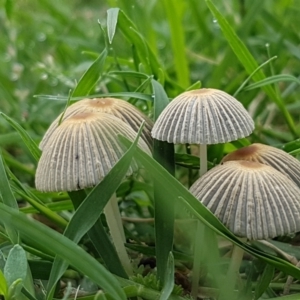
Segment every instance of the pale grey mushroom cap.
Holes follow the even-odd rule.
[[[133,141],[136,136],[136,132],[128,125],[119,119],[109,114],[83,113],[71,117],[63,121],[60,126],[55,129],[49,139],[43,151],[37,167],[35,181],[36,189],[44,192],[73,191],[97,185],[123,155],[127,149],[119,142],[118,135],[122,135]],[[150,150],[144,141],[140,139],[138,145],[144,151],[150,154]],[[129,175],[138,167],[134,161],[126,174]]]
[[[194,144],[213,144],[229,142],[235,140],[248,136],[254,129],[254,122],[242,104],[230,95],[222,91],[215,89],[203,89],[205,88],[186,92],[173,99],[162,112],[155,123],[152,132],[152,137],[158,140],[166,141],[170,143],[181,144],[187,143]]]
[[[151,132],[153,125],[153,121],[145,115],[134,106],[127,101],[114,98],[95,98],[91,99],[85,99],[78,101],[72,105],[67,108],[63,117],[63,121],[75,115],[82,113],[105,113],[113,115],[126,123],[130,126],[137,132],[139,129],[143,121],[145,121],[143,131],[141,136],[145,141],[150,149],[152,148],[152,141]],[[39,146],[42,151],[54,131],[58,126],[61,116],[60,114],[53,122],[48,129],[43,138]]]
[[[245,237],[251,240],[255,240],[272,238],[296,232],[300,230],[300,189],[289,178],[273,168],[269,166],[255,162],[243,161],[229,161],[212,169],[195,182],[190,189],[191,193],[198,199],[228,228],[235,234],[241,237]]]
[[[295,158],[289,154],[284,151],[277,148],[271,146],[258,143],[255,143],[248,146],[239,149],[230,153],[223,158],[222,162],[230,161],[235,160],[242,160],[258,162],[264,164],[268,165],[274,168],[282,173],[286,175],[300,187],[300,162]]]

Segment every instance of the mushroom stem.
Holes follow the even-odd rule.
[[[200,177],[206,173],[207,171],[207,145],[205,144],[200,144],[200,171],[199,173]]]
[[[241,263],[243,258],[244,252],[244,250],[238,246],[234,245],[233,246],[231,258],[231,259],[227,273],[227,279],[228,283],[227,284],[228,290],[233,290],[236,282],[239,275],[239,271]],[[240,238],[241,241],[245,243],[248,240],[245,238]]]
[[[106,220],[109,228],[113,243],[114,243],[117,253],[124,268],[126,272],[129,276],[132,275],[132,267],[126,250],[124,244],[125,240],[125,236],[123,228],[122,223],[120,212],[117,206],[117,199],[115,193],[109,201],[105,207],[104,212],[106,216]]]

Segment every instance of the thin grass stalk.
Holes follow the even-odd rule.
[[[120,213],[119,209],[117,205],[117,201],[115,193],[108,202],[104,209],[104,212],[106,216],[106,219],[110,232],[116,251],[125,270],[128,275],[132,275],[133,273],[131,264],[127,253],[124,245],[125,241],[125,236]]]

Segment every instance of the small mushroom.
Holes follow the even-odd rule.
[[[277,148],[271,146],[258,143],[254,143],[254,144],[244,147],[230,153],[223,158],[222,162],[237,160],[242,160],[258,162],[263,164],[268,165],[276,169],[282,173],[286,175],[300,187],[300,162],[295,158],[284,151]]]
[[[63,121],[52,133],[44,145],[43,151],[37,167],[35,183],[38,190],[46,192],[71,191],[93,187],[99,183],[107,174],[125,152],[124,148],[120,143],[117,136],[120,134],[134,141],[136,134],[131,127],[119,119],[111,115],[103,113],[90,113],[81,113],[71,116]],[[120,213],[115,198],[109,201],[105,209],[107,220],[115,247],[122,263],[126,271],[131,274],[131,266],[124,246],[125,236],[123,230]],[[137,143],[141,149],[150,154],[150,150],[142,139]],[[137,165],[134,161],[127,173],[128,176],[137,169]]]
[[[240,237],[245,237],[249,240],[267,239],[292,233],[300,230],[300,203],[299,199],[300,191],[296,184],[283,174],[271,167],[257,162],[241,161],[229,161],[212,169],[194,183],[190,189],[191,193],[213,212],[218,219],[235,234]]]
[[[230,142],[250,135],[254,128],[254,122],[242,104],[233,97],[222,91],[215,89],[207,89],[206,88],[185,92],[178,96],[170,102],[157,119],[152,130],[152,135],[155,139],[169,142],[174,144],[179,143],[183,144],[187,143],[194,144],[200,144],[200,160],[201,162],[200,175],[203,175],[207,169],[207,160],[206,145]]]
[[[126,123],[131,127],[137,132],[140,127],[142,122],[145,121],[144,129],[141,136],[145,141],[150,149],[152,148],[152,143],[151,130],[153,126],[153,121],[146,116],[134,106],[127,101],[114,98],[95,98],[91,99],[85,99],[78,101],[74,104],[68,107],[62,117],[62,114],[55,119],[45,134],[39,146],[42,151],[45,147],[45,143],[46,144],[56,128],[59,126],[59,122],[75,115],[83,113],[105,113],[113,115]]]
[[[241,161],[228,161],[212,169],[194,183],[190,189],[191,193],[200,201],[227,227],[237,236],[251,240],[267,239],[296,232],[300,230],[300,203],[299,199],[300,191],[296,184],[287,177],[272,167],[257,162]],[[228,279],[239,273],[238,272],[243,255],[243,250],[234,245],[231,262],[228,269]],[[234,282],[228,283],[228,289],[231,290]]]

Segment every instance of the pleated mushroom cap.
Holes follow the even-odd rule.
[[[229,142],[250,135],[254,128],[254,122],[242,104],[233,97],[222,91],[215,89],[203,89],[205,88],[186,92],[178,96],[170,102],[160,115],[154,125],[152,132],[153,138],[171,143],[207,144],[213,144]]]
[[[136,134],[131,127],[119,119],[109,114],[86,113],[83,113],[70,117],[62,122],[60,126],[55,129],[49,139],[43,151],[37,167],[35,181],[37,190],[46,192],[55,191],[73,191],[94,186],[100,182],[103,178],[123,155],[126,150],[119,141],[117,136],[120,134],[131,140],[135,140]],[[141,149],[150,154],[150,150],[141,138],[138,144]],[[127,173],[128,176],[137,168],[137,164],[133,162]]]
[[[269,166],[255,162],[241,161],[229,161],[212,169],[195,182],[190,189],[191,193],[198,199],[228,228],[235,234],[241,237],[245,237],[251,240],[255,240],[272,238],[300,231],[300,189],[289,178],[273,168]]]
[[[135,107],[126,101],[114,98],[96,98],[92,99],[85,99],[78,101],[74,104],[68,107],[65,112],[63,119],[64,120],[75,115],[83,113],[105,113],[113,115],[126,123],[130,126],[137,132],[143,121],[145,121],[143,132],[141,136],[145,141],[150,149],[152,146],[152,141],[151,132],[153,125],[153,121],[146,116]],[[39,146],[42,151],[54,131],[58,126],[59,121],[61,117],[60,114],[53,122],[45,134]]]
[[[230,153],[223,158],[222,162],[230,161],[235,160],[242,160],[258,162],[272,167],[286,175],[300,187],[300,162],[295,158],[284,151],[271,146],[258,143],[255,143],[251,145],[237,150]]]

